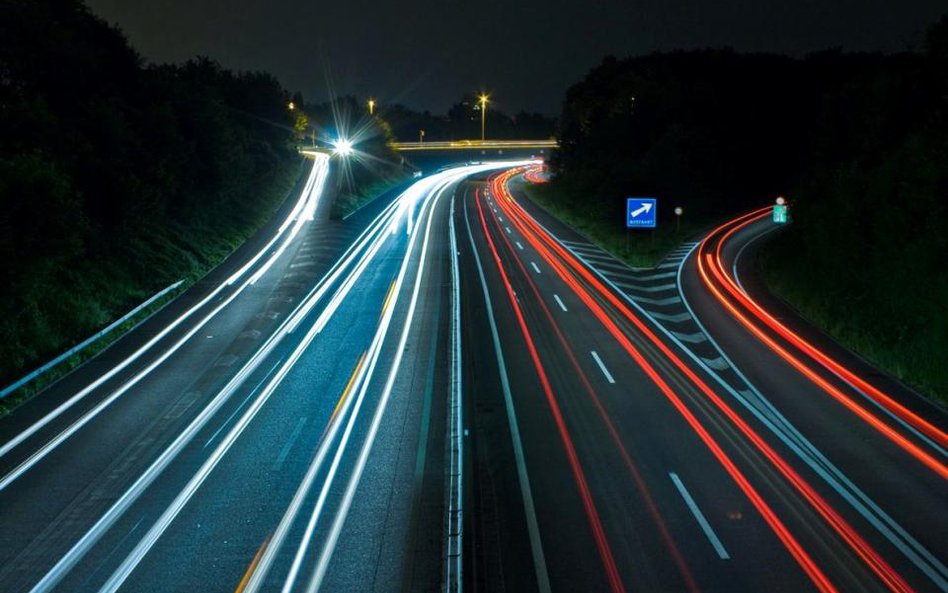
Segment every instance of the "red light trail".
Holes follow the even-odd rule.
[[[496,201],[511,221],[559,276],[590,309],[682,415],[751,501],[804,571],[821,591],[836,591],[835,587],[802,547],[756,490],[680,398],[636,348],[590,293],[579,282],[575,273],[627,319],[679,369],[771,463],[886,585],[891,591],[906,592],[913,590],[864,539],[780,456],[729,406],[649,329],[628,307],[552,237],[514,201],[506,186],[509,179],[521,171],[515,170],[496,176],[491,185]],[[563,264],[560,259],[568,264],[572,271]]]

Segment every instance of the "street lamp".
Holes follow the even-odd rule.
[[[376,103],[376,101],[375,100],[370,98],[368,101],[368,106],[370,115],[374,115],[374,111]]]
[[[353,151],[353,145],[351,140],[344,138],[339,138],[332,143],[334,148],[333,153],[343,157],[349,156]]]
[[[481,94],[479,98],[481,109],[482,115],[481,138],[482,144],[485,139],[485,132],[486,110],[487,103],[489,97],[485,94]]]
[[[425,132],[422,128],[420,131],[419,129],[419,144],[420,144],[424,142]]]
[[[295,103],[292,101],[291,100],[288,104],[288,109],[291,111],[295,110]]]

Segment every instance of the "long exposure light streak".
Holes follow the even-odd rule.
[[[484,234],[490,249],[528,349],[531,359],[552,414],[582,500],[585,511],[612,591],[616,593],[625,591],[614,556],[607,539],[598,510],[593,499],[586,477],[559,405],[541,360],[531,333],[528,327],[518,300],[487,227],[482,207],[478,199],[478,213]]]
[[[11,471],[0,479],[0,490],[4,489],[53,451],[106,408],[146,377],[175,353],[204,326],[228,306],[251,284],[252,280],[245,280],[243,284],[194,325],[188,332],[139,372],[31,454]],[[7,454],[24,441],[54,420],[107,381],[126,368],[146,353],[170,333],[206,305],[210,303],[240,275],[244,275],[251,269],[248,264],[227,281],[221,284],[205,297],[169,324],[140,348],[39,420],[0,447],[0,457]],[[325,158],[317,158],[310,179],[314,184],[307,183],[308,191],[303,192],[299,200],[274,238],[252,258],[250,262],[255,262],[264,256],[281,237],[290,221],[295,220],[308,201],[317,200],[315,180],[328,165]],[[286,238],[284,245],[290,240]]]
[[[523,277],[529,285],[549,324],[570,361],[574,371],[583,384],[587,394],[594,405],[621,457],[625,466],[644,501],[647,509],[661,536],[663,543],[672,557],[680,573],[688,591],[697,592],[699,588],[678,547],[671,536],[654,500],[612,420],[586,374],[581,367],[570,344],[546,303],[536,283],[526,269],[522,260],[518,257],[514,257]],[[510,240],[504,233],[498,233],[511,255],[515,253]],[[501,224],[495,211],[490,211],[496,228],[500,230]],[[476,193],[476,200],[481,197]]]
[[[722,304],[727,300],[723,294],[711,286],[713,277],[735,301],[793,346],[862,393],[872,401],[943,447],[948,445],[948,435],[851,371],[811,344],[776,319],[735,282],[723,264],[722,248],[737,232],[767,216],[770,208],[764,208],[747,214],[718,227],[703,240],[698,249],[700,268],[711,270],[711,277],[702,276],[703,281]],[[831,387],[827,390],[825,381],[816,382],[814,373],[797,358],[771,340],[762,337],[763,333],[752,329],[753,324],[745,315],[735,314],[738,320],[783,358],[845,406],[905,449],[906,442],[881,426],[877,419],[839,390]],[[930,460],[923,461],[945,478],[948,467],[942,464],[931,465]],[[913,454],[917,449],[908,448]]]
[[[532,219],[518,204],[508,197],[508,200],[497,200],[512,221],[564,280],[589,307],[660,388],[699,433],[708,445],[749,497],[817,586],[823,590],[834,590],[833,586],[736,468],[717,446],[691,413],[638,352],[593,298],[571,276],[570,272],[554,258],[546,243],[600,294],[628,319],[711,400],[742,433],[761,451],[854,551],[892,591],[911,591],[910,587],[852,527],[807,483],[709,387],[692,371],[636,316],[616,297],[609,291],[578,261]],[[508,192],[506,185],[510,175],[500,175],[495,180],[493,189],[495,196]]]

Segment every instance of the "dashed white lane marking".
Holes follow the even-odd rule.
[[[591,354],[594,359],[610,384],[616,383],[613,377],[606,367],[603,362],[595,351],[591,351]]]
[[[568,310],[564,303],[563,302],[558,295],[554,294],[554,298],[557,303],[562,310],[562,311],[567,312]]]
[[[516,241],[516,246],[517,244],[518,249],[523,250],[523,246],[522,245],[519,241]]]
[[[721,559],[726,560],[730,558],[728,553],[686,488],[676,473],[670,471],[669,475],[682,497],[708,539]]]
[[[531,262],[531,266],[532,266],[538,275],[539,273],[540,275],[541,271],[535,262]]]

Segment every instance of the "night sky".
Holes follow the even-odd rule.
[[[149,61],[177,61],[206,54],[228,68],[271,71],[288,89],[301,91],[309,101],[328,98],[327,74],[339,95],[349,93],[443,113],[466,92],[488,90],[496,107],[511,114],[521,110],[558,114],[564,91],[606,55],[627,56],[662,50],[728,46],[741,51],[766,51],[800,55],[822,49],[901,51],[919,47],[927,27],[948,11],[944,0],[688,0],[498,1],[425,0],[399,3],[374,0],[152,0],[144,3],[125,0],[87,0],[94,13],[123,30],[133,44]]]

